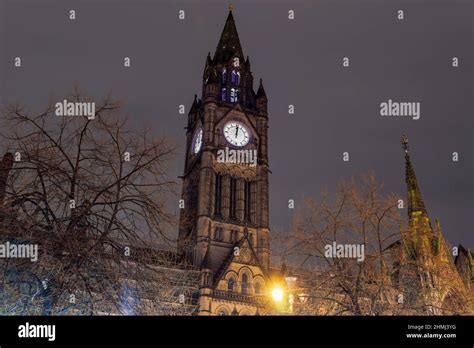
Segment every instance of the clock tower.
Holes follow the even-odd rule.
[[[269,230],[268,149],[267,131],[268,127],[267,98],[261,79],[256,93],[253,88],[254,82],[249,57],[244,57],[231,8],[213,58],[209,53],[206,59],[202,80],[202,98],[195,97],[188,116],[186,131],[186,150],[182,192],[183,207],[180,214],[178,245],[181,256],[202,270],[201,314],[254,314],[258,307],[256,300],[263,292],[269,265]],[[245,301],[236,301],[236,294],[245,297]]]

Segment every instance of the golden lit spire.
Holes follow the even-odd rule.
[[[234,8],[233,4],[230,4],[229,7],[229,11],[233,11],[234,9]]]
[[[406,135],[404,134],[403,133],[401,142],[403,150],[407,153],[409,148],[408,143],[408,139]]]
[[[401,143],[403,149],[405,153],[406,167],[406,179],[408,198],[408,215],[410,219],[415,215],[422,214],[425,216],[428,216],[422,196],[421,191],[418,185],[417,180],[414,169],[412,165],[408,151],[409,147],[408,144],[408,140],[407,136],[403,133]]]

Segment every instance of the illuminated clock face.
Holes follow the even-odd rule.
[[[203,133],[202,128],[198,128],[195,133],[194,135],[193,142],[193,153],[195,154],[199,153],[200,150],[202,145],[202,139]]]
[[[245,126],[238,122],[232,121],[227,123],[224,127],[224,135],[226,140],[231,144],[238,147],[242,147],[248,144],[250,139],[249,132]]]

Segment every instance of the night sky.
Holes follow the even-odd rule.
[[[331,193],[340,179],[374,170],[387,190],[406,197],[404,156],[400,144],[401,133],[407,133],[410,143],[410,153],[429,214],[432,218],[439,217],[444,232],[450,242],[474,248],[472,221],[474,215],[473,192],[474,152],[473,139],[473,1],[444,0],[383,1],[379,0],[271,1],[234,1],[234,16],[245,56],[249,55],[255,83],[262,77],[269,101],[270,220],[273,230],[283,230],[289,226],[294,211],[288,210],[288,199],[295,199],[297,207],[305,196],[314,196],[326,187]],[[200,94],[203,69],[207,52],[213,55],[228,13],[228,3],[224,1],[156,1],[151,0],[109,1],[10,1],[0,0],[0,96],[3,102],[19,101],[33,110],[42,110],[51,96],[64,97],[78,84],[89,95],[99,98],[109,93],[124,102],[124,112],[134,119],[133,124],[149,124],[157,135],[165,135],[179,146],[179,152],[171,167],[170,177],[178,177],[183,171],[186,116],[178,114],[178,106],[183,103],[189,111],[194,94]],[[389,100],[421,103],[421,118],[417,120],[401,117],[380,117],[379,104]],[[18,56],[23,60],[21,69],[14,68],[13,59]],[[122,67],[125,56],[131,57],[132,68]],[[76,10],[77,19],[73,22],[67,17],[70,9]],[[342,68],[342,57],[350,57],[350,68]],[[459,57],[459,68],[452,68],[451,57]],[[350,162],[343,162],[341,154],[346,151],[350,153]],[[405,20],[397,20],[397,9],[404,10]],[[179,9],[187,11],[185,20],[178,20]],[[288,115],[288,104],[295,105],[295,115]],[[460,162],[452,162],[453,151],[459,152]],[[295,10],[295,20],[288,20],[289,9]]]

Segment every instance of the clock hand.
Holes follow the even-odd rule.
[[[237,124],[236,128],[235,137],[239,136],[238,135],[239,126]]]

